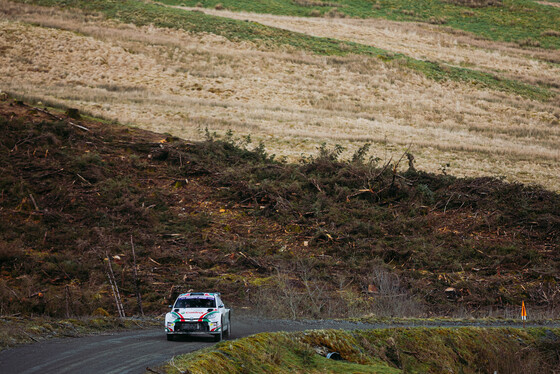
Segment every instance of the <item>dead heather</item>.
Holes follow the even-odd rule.
[[[222,291],[226,300],[239,307],[248,306],[258,313],[281,317],[358,317],[368,314],[389,317],[429,315],[456,315],[497,316],[526,300],[533,316],[556,312],[560,294],[557,283],[560,195],[538,187],[512,184],[493,178],[460,178],[421,171],[411,156],[386,162],[374,158],[365,144],[347,160],[341,159],[342,148],[319,147],[318,154],[289,164],[267,153],[263,145],[230,133],[222,139],[208,130],[205,142],[186,142],[172,136],[158,134],[75,115],[19,102],[5,95],[0,103],[1,186],[0,253],[1,264],[0,314],[42,314],[54,316],[92,315],[98,307],[115,314],[114,299],[106,277],[110,257],[127,316],[138,313],[132,272],[131,239],[135,242],[144,310],[148,313],[162,313],[177,294],[187,288]]]
[[[38,101],[74,107],[97,116],[190,139],[202,140],[205,126],[223,135],[229,128],[241,135],[265,141],[270,151],[296,161],[303,154],[312,154],[324,139],[329,145],[340,144],[347,148],[344,154],[347,158],[364,142],[373,142],[375,155],[385,160],[396,157],[410,145],[417,159],[426,170],[433,172],[444,170],[458,176],[505,176],[507,180],[542,184],[558,191],[558,123],[560,116],[554,100],[541,102],[485,88],[476,82],[433,81],[393,61],[383,61],[365,56],[320,56],[291,47],[264,49],[252,42],[231,41],[213,34],[192,34],[178,30],[145,26],[141,27],[104,20],[97,13],[59,10],[2,1],[7,20],[2,23],[2,48],[10,52],[0,56],[2,77],[1,88]],[[295,29],[314,35],[347,38],[358,28],[389,49],[423,58],[420,51],[425,50],[429,59],[491,71],[493,66],[500,66],[504,75],[536,85],[545,85],[558,79],[557,65],[544,62],[544,51],[526,52],[509,46],[493,44],[494,52],[463,35],[456,48],[452,33],[439,37],[437,31],[398,24],[351,20],[336,27],[329,20],[302,21],[253,15],[257,21]],[[405,46],[398,47],[400,37]]]
[[[505,328],[482,329],[478,328],[409,328],[398,329],[341,331],[337,330],[314,330],[292,333],[264,333],[233,341],[226,341],[206,349],[174,358],[160,370],[170,374],[187,372],[192,373],[222,373],[268,372],[283,373],[301,372],[312,373],[392,373],[413,372],[430,373],[453,372],[465,373],[496,372],[518,373],[529,372],[554,373],[560,362],[558,356],[560,331],[556,329],[534,328],[523,329]],[[339,360],[325,358],[327,354],[337,352]]]

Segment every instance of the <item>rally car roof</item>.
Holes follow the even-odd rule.
[[[185,293],[178,296],[180,297],[199,296],[216,296],[220,295],[220,293],[196,292],[188,292],[190,293]]]

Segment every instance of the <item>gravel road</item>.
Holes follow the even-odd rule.
[[[0,352],[0,374],[31,374],[35,373],[48,374],[78,373],[82,374],[97,373],[113,374],[136,373],[144,373],[147,367],[154,367],[176,355],[194,351],[214,344],[212,338],[184,338],[178,341],[167,341],[163,328],[159,329],[139,330],[76,338],[58,339],[17,347]],[[369,329],[395,327],[395,325],[369,324],[330,320],[316,321],[268,320],[245,317],[232,318],[232,339],[238,338],[261,332],[284,331],[297,331],[311,329]],[[459,326],[451,323],[440,327]]]

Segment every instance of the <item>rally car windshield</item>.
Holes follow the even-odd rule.
[[[204,298],[183,298],[185,299],[180,299],[176,302],[174,307],[177,308],[215,308],[215,301],[212,297],[212,299],[208,298],[202,299]]]

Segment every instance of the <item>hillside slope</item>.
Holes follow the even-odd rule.
[[[305,0],[270,0],[257,2],[249,0],[157,0],[162,3],[178,5],[184,5],[260,13],[306,17],[344,18],[351,17],[364,19],[371,18],[383,18],[391,20],[421,22],[467,31],[486,39],[513,42],[530,47],[539,46],[556,49],[560,48],[560,38],[557,32],[560,25],[560,11],[554,3],[529,0],[379,0],[372,1],[362,0],[313,1]]]
[[[373,142],[372,153],[381,159],[398,158],[409,146],[425,171],[438,172],[444,169],[456,176],[504,176],[509,181],[541,184],[554,191],[560,191],[560,105],[560,51],[485,39],[477,35],[426,23],[389,21],[377,18],[364,19],[276,16],[225,11],[187,10],[155,3],[131,0],[121,1],[0,0],[0,73],[0,89],[28,99],[59,106],[69,106],[101,118],[193,140],[203,140],[206,127],[223,135],[230,129],[242,136],[250,135],[255,142],[264,141],[270,151],[296,162],[302,154],[311,155],[324,140],[331,147],[339,143],[347,149],[342,156],[350,158],[363,142]]]
[[[179,291],[191,289],[221,290],[226,300],[265,314],[288,316],[357,316],[365,314],[407,316],[427,313],[448,314],[466,310],[486,315],[491,308],[506,309],[525,299],[534,311],[555,309],[559,298],[558,276],[560,232],[560,195],[540,188],[507,183],[491,178],[463,179],[417,171],[412,161],[394,160],[384,164],[369,157],[366,144],[348,161],[339,161],[340,149],[321,148],[317,155],[293,164],[277,161],[260,145],[252,145],[249,138],[237,139],[232,133],[222,139],[208,132],[206,142],[190,143],[176,138],[80,116],[27,105],[3,94],[0,103],[1,218],[0,223],[0,313],[90,314],[99,307],[114,311],[113,300],[107,280],[107,257],[111,257],[116,279],[128,314],[137,313],[132,269],[131,238],[135,246],[145,311],[162,312]]]

